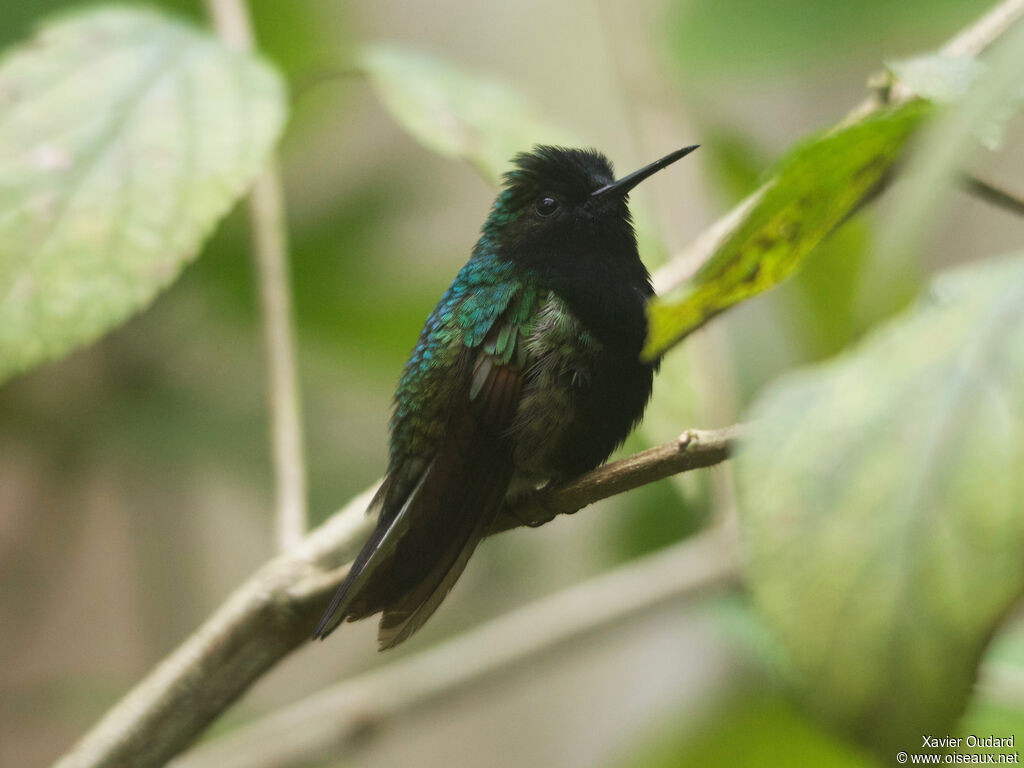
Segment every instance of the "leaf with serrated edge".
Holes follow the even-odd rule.
[[[1024,258],[1023,254],[950,272],[937,281],[927,299],[836,360],[783,379],[759,400],[750,414],[751,428],[736,462],[742,524],[749,563],[749,587],[759,611],[785,647],[801,684],[814,706],[887,755],[920,743],[922,733],[944,734],[963,710],[985,644],[1024,589],[1024,347]]]
[[[154,11],[102,7],[65,16],[42,28],[31,42],[13,50],[0,63],[0,380],[93,340],[143,308],[194,257],[218,220],[252,183],[281,131],[285,114],[285,89],[272,68],[252,56],[231,52],[213,37]]]

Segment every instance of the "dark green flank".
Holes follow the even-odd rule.
[[[433,613],[459,577],[477,544],[487,533],[507,498],[597,467],[622,442],[640,418],[649,399],[656,364],[639,361],[646,332],[645,306],[652,293],[649,275],[639,258],[627,194],[640,181],[696,148],[686,147],[616,182],[609,161],[597,151],[540,146],[517,156],[471,256],[426,322],[398,386],[391,426],[391,457],[387,475],[370,508],[379,520],[313,636],[323,638],[345,620],[357,620],[382,611],[378,641],[386,649],[410,637]]]

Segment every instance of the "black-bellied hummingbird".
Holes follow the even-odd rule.
[[[382,650],[408,639],[432,615],[462,572],[478,543],[488,532],[507,499],[594,468],[604,461],[640,420],[651,393],[657,363],[640,360],[647,329],[645,306],[653,293],[649,273],[640,261],[627,193],[646,178],[698,148],[688,146],[616,181],[608,158],[593,150],[540,146],[516,157],[470,257],[428,318],[398,386],[391,426],[390,461],[385,479],[370,506],[378,521],[313,635],[323,639],[344,620],[357,620],[382,611],[378,637]]]

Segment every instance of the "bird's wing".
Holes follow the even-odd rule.
[[[323,638],[346,618],[354,620],[383,610],[378,637],[382,649],[394,646],[411,636],[434,612],[462,572],[477,544],[486,534],[500,508],[512,474],[511,443],[507,433],[517,410],[522,387],[522,362],[519,348],[521,323],[527,312],[523,300],[512,301],[475,346],[461,346],[458,362],[448,374],[456,379],[447,427],[430,458],[407,456],[394,463],[375,501],[380,509],[378,526],[362,549],[314,636]]]

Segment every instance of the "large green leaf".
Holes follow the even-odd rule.
[[[64,17],[43,28],[34,40],[5,57],[0,69],[0,380],[90,341],[147,305],[196,253],[216,222],[253,181],[281,130],[286,111],[283,84],[268,65],[250,56],[231,52],[209,35],[150,11],[106,7]]]
[[[707,766],[714,768],[753,766],[760,768],[879,768],[870,756],[859,752],[826,730],[784,696],[768,687],[751,687],[745,690],[741,689],[722,699],[714,699],[696,715],[691,706],[676,714],[671,712],[659,717],[645,743],[635,745],[626,758],[615,763],[622,768],[679,768],[683,766]]]
[[[749,585],[759,610],[786,649],[812,704],[888,754],[920,746],[922,733],[945,734],[964,707],[982,650],[1024,586],[1024,254],[962,269],[938,279],[927,300],[833,362],[787,378],[762,397],[751,413],[752,428],[737,461],[741,516],[749,559]]]
[[[797,268],[806,255],[855,208],[882,178],[896,160],[929,107],[923,102],[913,102],[878,112],[861,121],[804,143],[784,159],[758,199],[711,258],[679,289],[649,304],[649,333],[644,352],[646,359],[653,359],[719,312],[775,285]]]
[[[359,57],[359,65],[369,78],[380,99],[396,120],[423,145],[442,155],[471,162],[488,180],[497,180],[514,155],[538,143],[575,145],[575,140],[566,132],[557,130],[541,119],[535,109],[517,92],[504,83],[487,77],[468,73],[438,58],[397,47],[382,44],[366,48]]]

